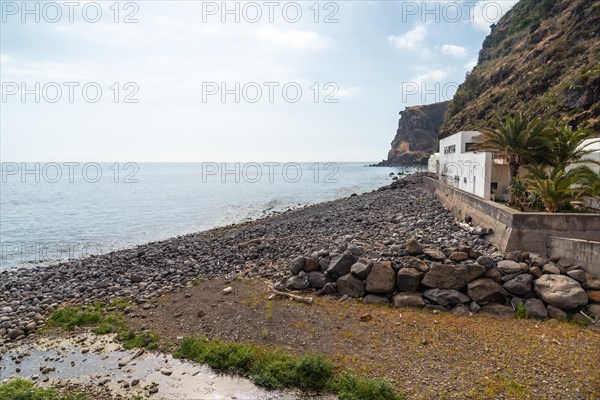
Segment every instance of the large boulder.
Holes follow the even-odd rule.
[[[290,270],[293,275],[297,275],[302,271],[304,270],[305,265],[307,258],[302,256],[295,258],[292,262],[290,268]]]
[[[532,289],[533,277],[528,274],[521,274],[503,284],[503,287],[510,293],[517,296],[521,296],[529,293]]]
[[[285,285],[287,289],[294,290],[302,290],[307,289],[310,287],[308,278],[307,274],[301,277],[296,275],[293,275],[288,278]]]
[[[442,261],[446,258],[445,254],[441,251],[437,249],[433,248],[428,248],[424,250],[423,249],[423,253],[430,258],[437,261]]]
[[[399,261],[403,268],[413,268],[418,270],[422,272],[426,272],[429,271],[429,265],[424,261],[415,257],[408,256],[402,257]]]
[[[538,319],[548,319],[548,312],[546,308],[541,300],[535,298],[531,298],[524,303],[524,307],[527,311],[527,315],[531,318]]]
[[[349,273],[353,264],[356,262],[356,257],[351,253],[346,253],[341,255],[334,257],[331,261],[326,271],[328,276],[335,280]]]
[[[424,291],[423,296],[429,300],[437,304],[444,306],[466,303],[470,301],[468,297],[464,294],[456,290],[440,289],[435,288]]]
[[[489,257],[487,256],[482,256],[477,258],[477,263],[484,266],[488,270],[496,266],[495,262]]]
[[[422,281],[422,284],[430,288],[450,289],[459,290],[467,284],[469,274],[468,270],[464,265],[446,264],[432,264],[429,271],[425,275]]]
[[[516,273],[521,272],[522,269],[519,263],[516,262],[511,260],[504,260],[499,262],[497,268],[504,274],[512,274]]]
[[[383,261],[379,262],[375,262],[372,267],[370,272],[366,280],[366,290],[371,293],[393,293],[396,281],[396,275],[391,265],[391,261]]]
[[[460,262],[468,259],[469,257],[468,253],[457,251],[455,251],[450,254],[448,258],[453,261],[458,262]]]
[[[308,275],[308,280],[311,287],[317,289],[322,289],[329,281],[329,280],[323,273],[319,272],[310,272]]]
[[[422,254],[423,250],[423,246],[418,242],[416,238],[412,238],[405,244],[405,248],[408,254],[412,256]]]
[[[579,283],[575,280],[569,277],[563,275],[547,274],[535,280],[534,289],[538,296],[547,303],[560,308],[568,310],[576,309],[578,307],[587,304],[588,300],[588,296]]]
[[[356,277],[350,273],[338,279],[337,284],[337,290],[340,295],[347,295],[350,297],[357,298],[365,296],[365,287],[364,282]]]
[[[420,293],[414,293],[406,292],[404,293],[400,293],[396,294],[393,298],[393,303],[394,307],[411,307],[422,308],[426,305]]]
[[[366,296],[365,296],[363,300],[363,303],[368,304],[389,304],[390,302],[388,298],[384,296],[378,295],[370,294]]]
[[[508,296],[508,294],[503,287],[493,280],[488,278],[481,278],[468,283],[468,294],[472,300],[481,305],[491,303],[504,303]]]
[[[469,282],[481,276],[485,273],[486,273],[486,267],[477,263],[474,263],[470,264],[466,264],[465,267],[467,268],[468,274],[467,279]]]
[[[421,272],[416,269],[412,268],[403,268],[398,272],[397,277],[397,282],[396,287],[399,292],[412,292],[417,290],[421,282],[421,278],[422,276]]]
[[[356,263],[351,266],[351,272],[358,278],[362,280],[365,280],[369,274],[371,270],[373,264],[371,261],[364,259],[359,259]]]

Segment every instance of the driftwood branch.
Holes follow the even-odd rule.
[[[307,304],[312,304],[315,300],[311,297],[305,297],[289,293],[279,291],[274,289],[275,288],[270,288],[270,289],[273,293],[270,297],[269,295],[269,300],[272,300],[278,296],[280,296],[288,298],[293,300],[296,301]]]

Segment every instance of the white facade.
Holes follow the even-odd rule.
[[[587,150],[593,150],[593,152],[586,156],[584,160],[592,160],[596,162],[596,163],[600,163],[600,138],[592,139],[585,140],[579,148]],[[585,162],[575,164],[571,168],[579,166],[584,165],[589,167],[596,172],[600,172],[600,165],[593,163]],[[570,169],[568,166],[567,170]]]
[[[439,175],[440,168],[439,157],[439,153],[434,153],[429,157],[428,162],[428,172],[434,174]]]
[[[441,180],[448,184],[486,199],[506,198],[508,182],[508,167],[502,159],[495,159],[492,152],[474,152],[469,148],[477,142],[480,131],[462,131],[440,140],[439,155],[439,175]]]

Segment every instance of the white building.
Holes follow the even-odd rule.
[[[509,172],[507,162],[501,157],[495,157],[494,153],[488,152],[473,152],[470,146],[479,141],[480,131],[462,131],[440,140],[438,157],[437,161],[439,179],[450,185],[483,198],[493,200],[499,199],[508,200]],[[586,158],[600,162],[600,142],[596,139],[591,139],[584,142],[580,147],[595,150]],[[587,165],[596,171],[600,171],[600,166],[592,163],[580,163],[576,165]],[[519,177],[524,177],[529,173],[525,168],[520,168]],[[432,158],[430,158],[430,172],[431,168]]]
[[[508,166],[502,158],[495,158],[492,152],[473,152],[470,147],[478,141],[479,131],[462,131],[440,140],[439,155],[439,175],[441,180],[448,184],[486,199],[506,199],[508,195],[508,185],[509,179]]]
[[[432,174],[439,175],[440,168],[439,157],[439,153],[434,153],[429,157],[428,162],[428,172]]]

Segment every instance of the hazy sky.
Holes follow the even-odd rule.
[[[27,2],[27,11],[21,2],[1,1],[0,64],[1,98],[0,107],[0,157],[2,161],[376,161],[385,157],[397,126],[398,112],[407,106],[447,100],[474,64],[490,25],[517,1],[477,1],[407,2],[378,1],[296,2],[232,2],[169,1]]]

